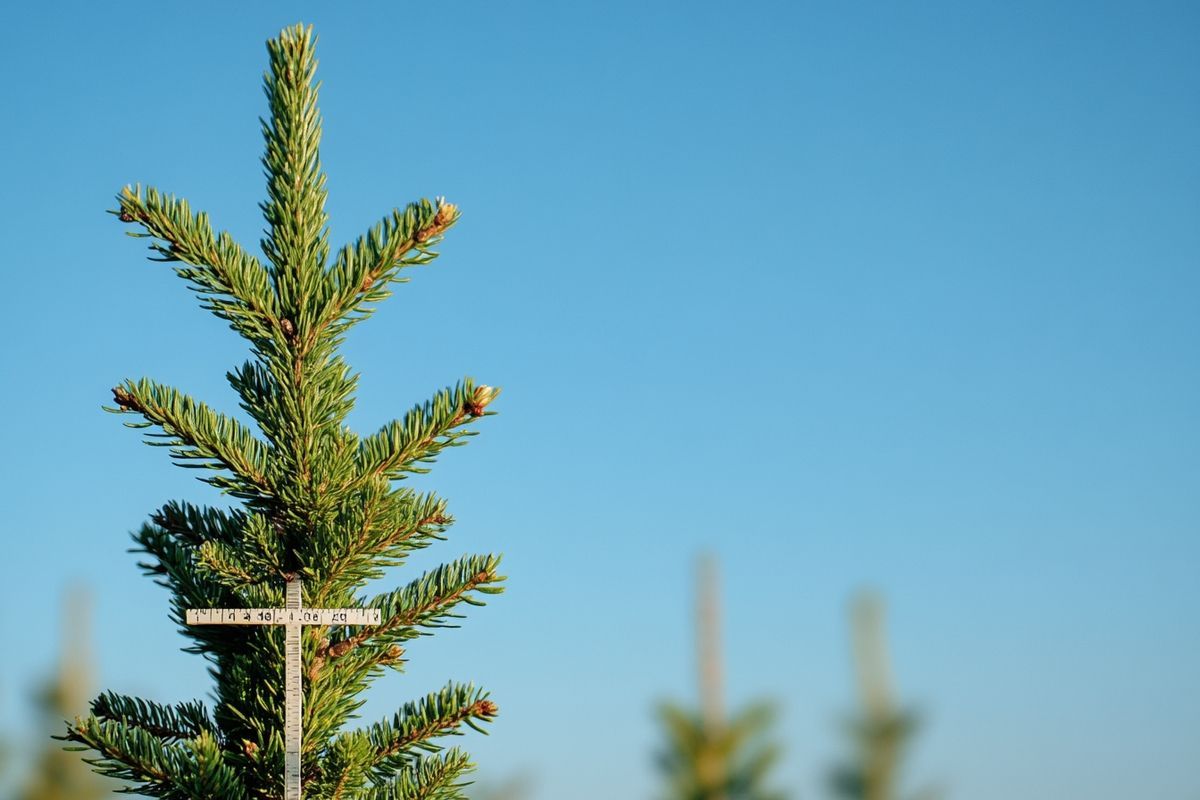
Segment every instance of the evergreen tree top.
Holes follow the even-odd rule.
[[[106,692],[93,703],[91,716],[76,720],[65,738],[90,751],[97,771],[130,781],[139,794],[172,798],[279,798],[282,761],[281,630],[266,628],[185,627],[184,609],[281,606],[285,579],[304,576],[305,605],[380,608],[382,624],[367,628],[311,627],[304,629],[304,793],[312,798],[456,798],[469,760],[460,750],[444,750],[440,738],[492,719],[497,707],[479,688],[453,683],[403,707],[392,718],[358,730],[344,729],[362,703],[358,696],[386,668],[402,670],[407,641],[456,622],[464,607],[502,589],[497,555],[469,555],[438,567],[395,590],[364,599],[357,592],[414,551],[443,538],[453,522],[444,499],[398,484],[409,474],[426,472],[443,450],[466,443],[477,420],[487,416],[499,390],[464,378],[370,435],[360,436],[346,425],[358,380],[338,352],[347,329],[369,316],[409,267],[431,263],[438,243],[461,216],[456,206],[439,197],[394,210],[358,239],[332,253],[329,243],[314,38],[311,29],[297,24],[268,43],[269,67],[264,80],[270,115],[262,122],[267,198],[260,204],[266,223],[260,260],[180,198],[140,184],[122,189],[114,214],[149,243],[153,259],[171,264],[208,309],[248,341],[252,357],[227,375],[252,426],[149,378],[125,381],[113,389],[114,408],[181,466],[203,470],[201,478],[239,502],[229,509],[168,502],[133,536],[145,558],[140,567],[171,592],[171,614],[195,652],[208,659],[216,685],[212,709],[199,702],[165,705]]]

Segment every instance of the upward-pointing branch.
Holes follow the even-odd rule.
[[[328,276],[330,288],[326,307],[322,310],[318,327],[325,327],[340,319],[339,330],[348,327],[369,312],[369,305],[387,298],[390,294],[389,283],[408,280],[397,276],[401,268],[429,264],[438,255],[429,248],[459,219],[459,211],[455,205],[438,198],[434,204],[426,200],[408,205],[404,210],[396,209],[364,235],[339,250]]]
[[[133,236],[148,236],[160,240],[150,245],[163,261],[177,262],[187,266],[175,266],[176,273],[191,283],[194,290],[203,297],[203,305],[219,317],[228,320],[234,328],[255,342],[272,338],[279,325],[276,300],[270,277],[258,260],[244,251],[227,232],[214,233],[207,215],[202,212],[193,214],[186,200],[162,193],[151,187],[126,186],[117,197],[119,208],[115,212],[123,222],[139,224],[146,233]]]
[[[203,467],[228,470],[234,476],[215,476],[203,480],[245,498],[260,499],[273,494],[267,474],[268,453],[266,448],[244,424],[184,395],[174,388],[161,385],[147,379],[128,381],[112,390],[119,412],[138,412],[150,423],[162,429],[163,435],[149,434],[164,439],[153,444],[170,447],[172,455],[181,466]]]
[[[417,463],[432,461],[442,449],[464,443],[463,438],[474,433],[459,428],[488,413],[485,409],[499,393],[499,389],[485,385],[475,385],[469,378],[454,387],[441,390],[429,401],[410,410],[403,418],[386,424],[377,432],[361,441],[358,458],[361,474],[357,477],[359,481],[381,477],[398,480],[408,473],[420,473],[428,471]]]
[[[261,205],[268,227],[268,235],[261,246],[272,264],[283,312],[304,331],[312,320],[297,316],[311,312],[309,300],[318,289],[328,254],[325,175],[320,162],[321,119],[317,108],[318,84],[315,79],[316,61],[314,54],[315,39],[311,29],[298,25],[284,31],[278,39],[269,42],[270,71],[263,79],[270,108],[270,120],[262,123],[266,147],[262,161],[267,175],[268,200]]]

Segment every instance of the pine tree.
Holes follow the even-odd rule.
[[[781,800],[787,795],[768,789],[768,778],[780,752],[768,739],[775,714],[769,703],[752,704],[728,720],[724,711],[715,562],[704,557],[698,567],[697,618],[697,646],[701,702],[699,712],[670,701],[659,706],[659,716],[666,738],[665,748],[659,753],[658,761],[666,782],[665,800]]]
[[[85,707],[91,687],[91,658],[88,646],[88,600],[82,590],[76,589],[68,594],[63,629],[63,640],[57,672],[38,695],[38,702],[47,726],[56,726]],[[46,746],[32,763],[32,771],[17,796],[17,800],[96,800],[111,796],[110,789],[76,757],[46,738]]]
[[[94,700],[89,717],[77,719],[65,738],[91,752],[97,771],[129,781],[138,794],[168,798],[280,798],[284,757],[282,684],[284,632],[280,627],[186,627],[186,608],[283,607],[286,581],[302,575],[305,606],[380,608],[382,624],[366,628],[304,628],[303,787],[306,798],[460,798],[469,756],[441,739],[493,719],[498,709],[478,687],[454,682],[404,706],[392,717],[357,730],[347,730],[371,681],[389,669],[402,670],[407,641],[456,621],[464,607],[501,590],[497,556],[473,554],[436,568],[401,588],[363,600],[358,592],[413,551],[440,540],[452,522],[444,499],[396,483],[424,471],[444,449],[464,444],[499,390],[465,379],[362,438],[345,425],[358,379],[337,352],[349,328],[369,316],[407,267],[429,264],[443,235],[459,218],[457,207],[439,198],[395,210],[360,238],[331,255],[325,210],[326,182],[318,151],[321,132],[312,29],[295,25],[268,43],[269,69],[264,78],[270,116],[262,122],[267,198],[260,206],[266,219],[261,260],[212,227],[206,214],[193,212],[186,201],[152,188],[125,187],[113,212],[197,293],[201,304],[247,340],[252,358],[227,374],[249,424],[150,379],[128,380],[113,389],[114,412],[139,418],[128,426],[148,429],[149,444],[164,446],[179,466],[208,470],[201,479],[234,499],[227,509],[168,502],[134,536],[145,572],[171,591],[171,617],[209,664],[215,687],[212,709],[199,701],[167,705],[109,692]]]
[[[831,786],[835,795],[846,800],[896,800],[900,797],[899,778],[902,758],[918,726],[915,713],[898,708],[894,702],[883,625],[883,603],[873,594],[862,594],[852,604],[851,619],[861,710],[848,726],[856,755],[853,761],[836,767],[831,777]],[[932,800],[934,793],[926,792],[918,797]]]

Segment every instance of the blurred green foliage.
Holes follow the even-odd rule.
[[[852,606],[851,623],[861,709],[847,722],[854,758],[833,768],[830,778],[832,794],[841,800],[900,800],[899,780],[904,754],[918,728],[918,718],[912,711],[897,707],[893,698],[888,653],[884,632],[884,604],[875,594],[863,593],[856,598]],[[938,795],[928,789],[910,800],[934,800]]]
[[[780,751],[769,739],[775,713],[769,703],[753,704],[727,719],[722,700],[722,662],[719,638],[719,609],[716,564],[711,558],[702,558],[699,563],[697,582],[696,633],[700,704],[698,712],[668,701],[659,706],[658,716],[666,741],[657,758],[665,783],[664,800],[784,800],[786,795],[767,788],[771,770],[779,759]]]
[[[667,783],[664,800],[783,800],[788,795],[767,788],[771,769],[778,760],[780,750],[768,740],[775,712],[768,703],[754,704],[718,726],[709,725],[702,716],[677,704],[665,703],[659,707],[659,718],[666,736],[666,747],[659,753],[658,762]]]
[[[51,738],[51,731],[59,729],[63,721],[85,711],[92,684],[91,661],[88,645],[88,600],[85,593],[77,589],[68,596],[63,645],[57,671],[38,693],[36,699],[41,713],[44,745],[34,757],[31,770],[17,794],[17,800],[97,800],[114,796],[108,787],[116,784],[98,777],[74,752],[66,751],[62,742]]]

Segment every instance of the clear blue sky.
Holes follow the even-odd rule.
[[[460,520],[451,540],[416,564],[474,549],[504,551],[511,590],[456,630],[414,645],[410,673],[378,682],[365,713],[374,718],[451,677],[483,681],[503,708],[491,737],[467,740],[489,777],[532,772],[543,800],[650,797],[653,699],[692,696],[690,582],[693,553],[709,547],[722,557],[732,699],[770,694],[783,702],[784,782],[811,798],[841,742],[838,718],[851,705],[845,603],[857,586],[875,585],[887,596],[898,686],[926,717],[910,776],[970,800],[1197,798],[1200,718],[1200,105],[1200,12],[1190,3],[612,3],[25,3],[0,26],[4,111],[4,417],[1,729],[26,726],[25,692],[55,659],[59,591],[71,579],[93,588],[100,685],[170,701],[204,695],[207,676],[166,619],[166,594],[137,573],[126,533],[167,498],[215,498],[98,408],[121,378],[148,375],[233,410],[223,372],[243,359],[243,346],[104,212],[122,184],[141,180],[184,195],[250,246],[257,242],[263,40],[298,19],[318,27],[333,239],[351,238],[397,204],[442,193],[465,210],[437,265],[422,272],[349,341],[349,360],[364,375],[354,423],[370,430],[465,373],[506,388],[486,432],[427,476]],[[48,608],[46,621],[13,622],[14,608]]]

